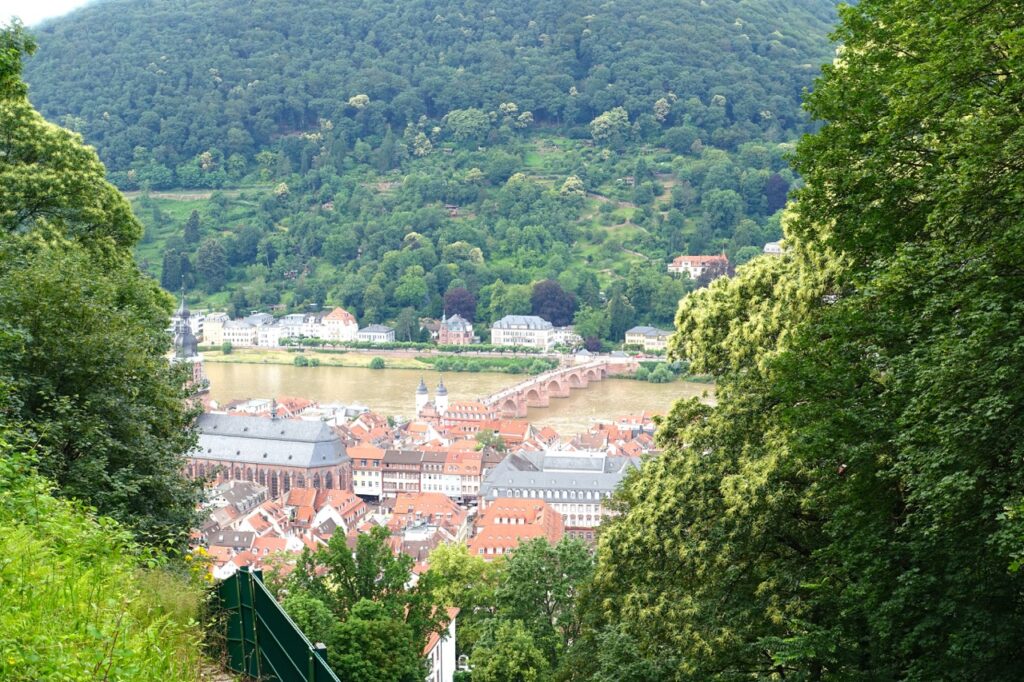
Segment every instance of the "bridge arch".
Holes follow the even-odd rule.
[[[501,408],[501,412],[515,414],[517,410],[517,404],[515,400],[511,397],[502,402]]]
[[[569,384],[571,388],[580,388],[584,386],[584,381],[579,372],[573,372],[568,375]]]

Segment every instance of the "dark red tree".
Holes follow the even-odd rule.
[[[549,321],[556,326],[566,326],[572,323],[573,317],[576,310],[576,300],[574,294],[564,291],[560,284],[556,281],[548,279],[537,283],[532,290],[531,305],[533,314],[541,317]]]
[[[790,185],[780,174],[774,173],[765,181],[764,193],[767,199],[767,207],[769,212],[772,213],[785,206]]]
[[[477,302],[475,297],[467,288],[457,287],[447,291],[444,296],[444,306],[446,314],[450,316],[457,314],[461,316],[470,322],[474,321]]]

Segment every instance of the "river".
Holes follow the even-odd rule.
[[[301,397],[323,403],[358,403],[384,415],[413,416],[415,391],[421,377],[425,379],[432,397],[439,378],[438,372],[396,369],[376,370],[334,366],[300,367],[290,365],[258,364],[206,363],[205,370],[211,384],[210,397],[220,403],[238,399],[280,397]],[[586,430],[593,418],[610,418],[645,411],[665,414],[677,398],[702,395],[713,390],[710,385],[678,381],[666,384],[660,384],[613,378],[589,384],[588,388],[573,390],[569,398],[552,398],[550,406],[545,408],[530,408],[527,419],[538,425],[550,425],[564,437]],[[443,374],[451,401],[477,399],[523,380],[525,375],[459,372]]]

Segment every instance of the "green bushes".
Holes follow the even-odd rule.
[[[0,602],[0,679],[14,682],[44,680],[200,680],[202,635],[194,622],[203,589],[160,566],[133,543],[130,534],[110,519],[96,517],[76,504],[51,497],[48,482],[32,472],[25,457],[14,453],[0,440]]]
[[[559,366],[556,360],[544,358],[508,358],[476,357],[441,357],[417,356],[417,360],[433,365],[438,371],[461,372],[479,372],[484,371],[514,374],[539,374]]]
[[[385,369],[385,362],[383,358],[378,356],[371,359],[369,366],[370,369]]]
[[[688,364],[679,362],[668,363],[653,361],[642,361],[632,378],[639,381],[647,381],[653,383],[669,383],[684,375],[689,381],[694,379],[687,374]],[[708,377],[699,377],[695,380],[702,380],[706,383],[712,383],[712,379]]]

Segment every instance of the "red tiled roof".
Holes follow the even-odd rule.
[[[285,504],[289,506],[302,507],[311,507],[314,505],[317,491],[313,488],[292,488],[288,491]]]
[[[346,324],[358,324],[355,318],[351,313],[340,307],[336,307],[328,314],[323,318],[326,322],[327,320],[334,321],[340,321]]]
[[[673,260],[673,265],[679,265],[685,262],[695,265],[703,265],[720,262],[728,264],[728,259],[723,253],[716,255],[680,255]]]
[[[251,548],[252,552],[258,556],[265,556],[277,552],[282,552],[286,550],[287,546],[287,539],[273,536],[256,538]]]
[[[437,646],[441,639],[439,634],[435,632],[431,632],[428,638],[428,640],[423,650],[423,656],[428,656],[433,649]],[[447,608],[448,622],[450,622],[456,618],[460,611],[460,609],[453,607]]]

